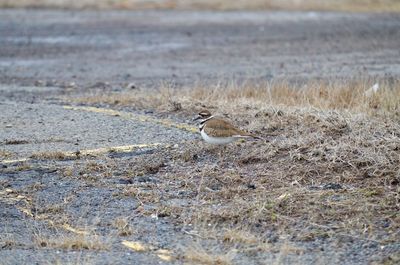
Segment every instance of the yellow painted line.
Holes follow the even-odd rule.
[[[122,245],[123,245],[134,251],[139,252],[143,252],[149,250],[150,248],[146,245],[140,242],[136,241],[128,241],[124,240],[123,242],[122,240]]]
[[[50,225],[57,228],[61,228],[65,230],[76,234],[83,235],[88,235],[91,234],[87,231],[79,229],[74,228],[68,224],[66,223],[65,223],[61,225],[55,224],[53,220],[46,219],[42,219],[43,221],[47,221],[49,225]]]
[[[122,244],[123,245],[133,251],[138,252],[152,252],[160,259],[164,261],[168,261],[169,262],[173,260],[173,251],[165,249],[157,249],[156,247],[136,241],[127,241],[125,240],[121,242]]]
[[[70,151],[60,152],[62,151],[49,152],[45,152],[41,153],[33,154],[32,157],[26,158],[15,159],[11,160],[4,160],[0,161],[0,163],[5,164],[9,164],[19,162],[24,162],[32,160],[33,157],[37,157],[39,160],[41,155],[43,155],[43,160],[53,160],[50,158],[46,158],[46,156],[59,155],[66,158],[75,158],[78,156],[94,156],[108,153],[112,152],[121,153],[127,153],[137,149],[146,148],[157,147],[162,146],[167,147],[170,145],[163,145],[160,143],[153,143],[149,144],[139,144],[120,146],[109,147],[99,148],[93,149],[79,150],[79,153]]]
[[[64,224],[60,226],[58,226],[68,231],[72,232],[76,234],[83,235],[89,235],[89,232],[87,231],[77,229],[72,227],[68,224]]]
[[[148,122],[163,125],[161,126],[172,128],[176,128],[187,131],[193,133],[197,133],[199,128],[183,123],[177,123],[168,119],[158,119],[150,116],[137,114],[109,109],[104,108],[92,107],[80,106],[76,107],[72,106],[63,106],[64,109],[79,111],[85,111],[89,112],[100,113],[112,116],[116,116],[127,119],[131,119],[143,122]]]
[[[156,254],[161,260],[170,262],[171,261],[173,260],[173,256],[172,258],[173,252],[170,250],[164,249],[160,249],[156,251]]]

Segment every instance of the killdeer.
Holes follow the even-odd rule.
[[[199,127],[202,138],[208,143],[220,145],[221,144],[227,144],[241,138],[250,138],[261,139],[258,137],[236,128],[228,122],[224,120],[216,118],[207,110],[203,110],[197,115],[199,116],[193,120],[197,120],[201,119]]]

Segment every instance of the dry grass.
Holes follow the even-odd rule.
[[[133,231],[129,224],[128,220],[129,219],[125,217],[121,217],[114,220],[113,225],[118,231],[118,235],[121,236],[128,236],[133,234]]]
[[[40,160],[66,160],[75,159],[79,158],[78,154],[76,155],[70,155],[64,152],[58,151],[48,151],[44,152],[41,152],[32,154],[30,157],[30,158]]]
[[[12,153],[6,150],[0,150],[0,159],[6,159],[11,157],[12,155]]]
[[[69,178],[73,178],[79,180],[83,180],[87,182],[96,182],[102,179],[110,178],[112,174],[116,168],[116,163],[106,157],[102,156],[99,158],[103,161],[98,160],[96,161],[90,160],[94,158],[78,159],[74,159],[74,162],[72,166],[68,166],[63,168],[61,172],[63,177]],[[73,159],[74,157],[67,156],[66,159]]]
[[[133,158],[126,167],[148,161],[159,161],[167,158],[174,162],[163,171],[154,173],[161,183],[151,186],[147,183],[133,183],[129,189],[132,193],[128,196],[138,198],[143,205],[154,204],[159,205],[155,212],[161,209],[171,217],[182,223],[195,225],[209,223],[219,226],[223,232],[218,234],[207,231],[201,236],[212,234],[222,242],[244,244],[258,241],[250,235],[258,234],[260,243],[265,236],[261,231],[275,231],[276,235],[289,234],[294,240],[305,241],[341,236],[348,238],[376,240],[383,244],[395,241],[395,231],[400,230],[399,200],[398,196],[400,179],[400,139],[398,123],[389,119],[372,119],[368,116],[345,114],[330,111],[278,109],[271,107],[262,111],[242,108],[243,112],[236,121],[244,127],[253,126],[254,130],[269,141],[239,143],[225,150],[223,159],[215,165],[215,154],[208,146],[196,144],[185,146],[185,150],[178,154],[173,150],[160,150],[153,154],[138,158]],[[173,205],[164,202],[178,199],[185,201],[190,199],[192,207]],[[256,122],[247,125],[243,120],[247,117],[252,117]],[[177,188],[185,191],[182,196],[177,195]],[[170,192],[162,192],[164,183]],[[239,224],[247,229],[235,228]],[[150,193],[144,191],[152,186]],[[122,195],[128,190],[120,190]]]
[[[335,1],[331,0],[324,1],[316,0],[254,0],[248,1],[242,0],[238,1],[216,0],[122,0],[90,0],[78,1],[56,0],[21,0],[17,1],[9,0],[0,0],[0,6],[5,7],[41,7],[64,8],[95,8],[106,9],[110,8],[125,9],[199,9],[226,10],[258,10],[262,9],[271,10],[281,9],[290,10],[320,10],[329,11],[333,10],[338,11],[372,11],[383,12],[381,11],[395,12],[400,10],[400,3],[395,0],[339,0]]]
[[[73,99],[73,101],[80,103],[93,104],[103,103],[111,105],[132,107],[138,109],[156,109],[160,111],[189,111],[193,112],[204,107],[221,110],[232,113],[242,109],[261,109],[273,106],[278,107],[315,108],[321,110],[328,110],[349,111],[355,113],[366,113],[372,115],[384,115],[396,118],[400,118],[400,80],[380,80],[379,85],[379,90],[369,96],[367,92],[374,83],[369,80],[344,80],[342,81],[309,81],[305,83],[291,83],[284,81],[279,81],[263,83],[244,82],[240,83],[235,82],[205,86],[175,89],[164,85],[156,92],[141,91],[105,94],[93,94]]]
[[[186,118],[205,106],[218,114],[225,113],[238,125],[263,137],[266,141],[238,143],[225,149],[223,159],[215,166],[215,152],[207,146],[186,144],[183,151],[166,150],[134,159],[129,163],[138,169],[149,161],[163,164],[164,170],[144,171],[162,179],[173,191],[174,183],[186,191],[194,205],[190,208],[164,204],[164,200],[177,198],[176,193],[162,194],[158,191],[162,184],[157,184],[151,192],[143,192],[140,184],[135,184],[120,193],[138,198],[143,205],[150,204],[160,205],[155,211],[162,211],[183,223],[197,225],[207,223],[216,224],[223,232],[216,234],[216,238],[225,244],[263,244],[261,231],[274,231],[278,235],[289,235],[293,240],[308,241],[341,236],[349,239],[370,240],[385,244],[395,241],[395,232],[400,229],[399,200],[400,166],[400,127],[398,122],[400,115],[400,81],[380,81],[380,90],[369,98],[365,93],[375,82],[367,81],[335,82],[312,81],[304,84],[293,84],[286,82],[259,84],[244,83],[239,85],[235,83],[179,90],[164,87],[157,93],[142,92],[86,96],[75,100],[86,104],[104,103],[116,106],[129,106],[140,109],[152,108],[162,113]],[[214,264],[216,258],[199,251],[191,251],[189,256],[192,261]],[[175,102],[182,106],[179,110],[174,109]],[[168,160],[174,161],[173,165],[169,165]],[[238,224],[246,229],[236,228]],[[206,228],[205,235],[210,234]]]
[[[194,246],[190,247],[192,248],[188,248],[184,254],[184,260],[192,264],[216,265],[228,265],[232,264],[232,261],[235,255],[235,252],[233,251],[223,254],[215,254],[205,250],[201,245],[198,245]]]
[[[19,163],[14,167],[10,168],[4,171],[9,172],[26,171],[31,169],[32,168],[31,165],[25,162],[21,162],[23,163]]]
[[[225,242],[232,243],[237,244],[235,243],[244,244],[255,244],[260,243],[260,239],[252,233],[247,230],[248,229],[240,228],[236,228],[232,229],[226,229],[223,236],[223,241]]]
[[[35,239],[39,247],[48,248],[60,249],[67,250],[105,250],[109,249],[109,245],[103,241],[97,236],[79,235],[74,234],[67,236],[53,237],[49,238],[43,237],[38,237]]]
[[[176,89],[164,86],[157,91],[138,91],[104,95],[93,94],[71,99],[76,102],[87,104],[108,104],[114,108],[135,109],[154,109],[156,115],[165,115],[186,121],[200,109],[207,108],[220,115],[225,115],[237,125],[262,137],[265,141],[241,142],[228,146],[216,165],[219,149],[197,142],[180,143],[181,148],[160,149],[154,153],[132,158],[125,163],[118,161],[118,166],[110,169],[109,177],[115,176],[114,170],[129,172],[132,181],[129,186],[114,193],[114,198],[133,198],[141,202],[137,212],[143,216],[167,217],[178,225],[190,226],[189,234],[203,240],[217,242],[220,253],[234,247],[235,252],[215,255],[212,247],[193,247],[182,254],[188,263],[211,264],[231,264],[233,258],[232,253],[239,255],[255,255],[261,253],[275,253],[273,258],[278,264],[287,259],[302,255],[306,250],[298,246],[305,242],[337,240],[341,242],[373,242],[383,246],[393,244],[400,229],[400,206],[399,202],[400,182],[400,82],[396,80],[378,80],[380,89],[368,97],[366,93],[376,81],[372,80],[343,80],[339,81],[311,81],[300,83],[277,81],[268,83],[236,82]],[[157,179],[156,183],[149,181],[135,181],[140,176]],[[285,246],[280,238],[288,241]]]
[[[188,188],[201,191],[198,197],[201,203],[186,218],[188,223],[208,222],[226,225],[245,224],[257,231],[262,227],[290,234],[296,239],[305,241],[340,235],[374,239],[381,238],[377,234],[384,233],[385,242],[395,241],[393,231],[398,231],[400,218],[398,197],[400,178],[400,136],[398,123],[391,120],[377,120],[364,116],[312,110],[270,109],[259,112],[253,109],[245,110],[246,115],[240,115],[238,122],[253,129],[268,140],[267,144],[261,142],[245,143],[226,151],[226,164],[219,164],[220,168],[202,167],[183,175],[190,176]],[[246,116],[254,118],[255,122],[247,125],[242,121]],[[229,162],[234,156],[234,166],[229,166]],[[202,152],[195,149],[192,153]]]

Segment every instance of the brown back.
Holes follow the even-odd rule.
[[[204,129],[207,135],[215,137],[225,137],[240,136],[244,136],[244,137],[248,136],[252,137],[252,135],[242,130],[235,128],[233,125],[226,121],[221,119],[213,118],[206,122]]]

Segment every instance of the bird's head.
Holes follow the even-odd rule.
[[[194,120],[200,120],[198,119],[204,120],[209,118],[213,115],[207,110],[203,110],[198,113],[198,116],[195,117]]]

